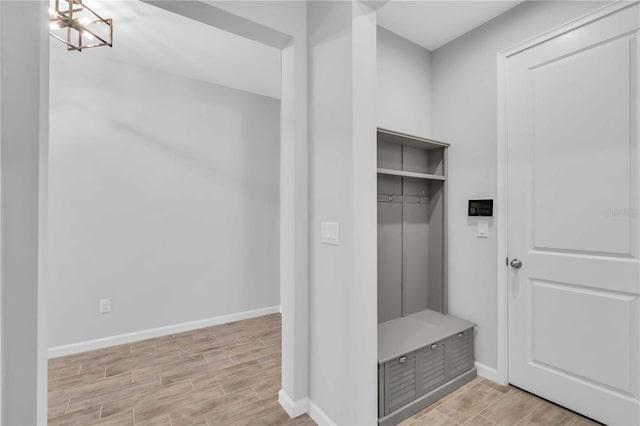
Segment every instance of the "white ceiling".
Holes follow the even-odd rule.
[[[281,59],[279,50],[175,14],[160,8],[138,1],[93,0],[86,3],[104,18],[113,18],[113,48],[102,47],[78,52],[64,52],[68,54],[94,55],[115,61],[128,63],[190,78],[226,86],[279,99],[281,82]],[[66,49],[62,43],[57,42],[52,48]]]
[[[429,50],[434,50],[490,20],[521,3],[523,1],[486,1],[482,0],[468,1],[432,1],[428,0],[418,1],[392,0],[378,11],[377,24]]]

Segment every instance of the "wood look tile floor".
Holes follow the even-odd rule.
[[[316,425],[307,415],[291,420],[278,403],[281,368],[281,318],[279,313],[261,317],[49,360],[49,426],[70,425],[160,425],[164,426],[193,425]],[[598,424],[511,386],[501,386],[482,378],[478,378],[401,423],[401,426],[511,425],[526,426],[587,426]]]
[[[512,386],[502,386],[486,379],[478,377],[474,380],[402,422],[399,426],[452,426],[461,425],[478,426],[493,425],[526,426],[596,426],[600,424]]]
[[[261,317],[148,340],[49,360],[49,389],[48,393],[49,425],[172,425],[316,425],[307,415],[291,420],[279,404],[277,394],[280,388],[281,354],[281,318],[279,313]]]

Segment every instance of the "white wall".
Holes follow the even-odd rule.
[[[279,304],[279,104],[278,100],[111,60],[86,51],[80,54],[67,52],[62,45],[52,40],[51,53],[50,262],[49,307],[50,347],[255,309]],[[112,313],[104,315],[98,313],[98,300],[112,298]]]
[[[431,52],[426,49],[379,26],[377,26],[377,126],[384,128],[427,138],[431,137]]]
[[[536,1],[524,3],[471,32],[432,52],[432,114],[433,138],[451,143],[449,151],[449,305],[451,313],[478,323],[476,341],[476,360],[493,370],[497,365],[497,248],[496,231],[491,220],[489,238],[476,238],[476,219],[468,219],[467,212],[467,199],[490,198],[495,199],[497,191],[497,53],[516,44],[553,28],[601,6],[602,2],[584,1],[565,1],[551,2]]]
[[[375,159],[375,15],[358,2],[320,1],[308,3],[309,46],[309,115],[311,223],[310,248],[310,399],[321,411],[335,423],[343,425],[375,424],[377,420],[377,294],[376,290],[375,193],[376,186]],[[324,221],[340,223],[340,246],[320,243],[320,223]]]
[[[0,193],[1,220],[0,269],[2,327],[0,331],[1,343],[1,378],[0,423],[10,425],[46,425],[47,410],[46,312],[43,299],[46,292],[46,252],[43,248],[46,241],[47,170],[48,120],[47,108],[48,102],[48,31],[41,23],[47,20],[47,2],[2,1],[0,5]],[[16,32],[22,33],[21,37],[15,37]]]

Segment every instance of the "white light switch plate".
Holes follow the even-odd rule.
[[[101,299],[100,302],[100,313],[103,314],[110,313],[111,311],[111,300],[110,298],[108,299]]]
[[[477,236],[481,238],[488,238],[489,234],[488,223],[484,222],[478,222],[477,225]]]
[[[338,245],[340,244],[340,227],[339,223],[335,222],[321,222],[321,242],[325,244]]]

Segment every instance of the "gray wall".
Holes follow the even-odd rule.
[[[431,137],[431,52],[383,28],[377,26],[377,126],[388,129],[424,137]]]
[[[51,83],[50,228],[49,343],[51,347],[260,308],[279,304],[279,100],[114,61],[87,52],[72,54],[56,43],[51,49]],[[99,315],[100,298],[112,298],[112,313]]]
[[[496,198],[497,188],[497,52],[572,20],[606,3],[587,1],[562,1],[554,2],[533,1],[522,4],[471,32],[432,52],[432,116],[433,138],[452,143],[449,153],[449,313],[477,322],[476,359],[490,368],[496,368],[497,362],[497,248],[496,231],[491,221],[489,238],[476,238],[475,221],[466,217],[467,199],[484,198]]]

